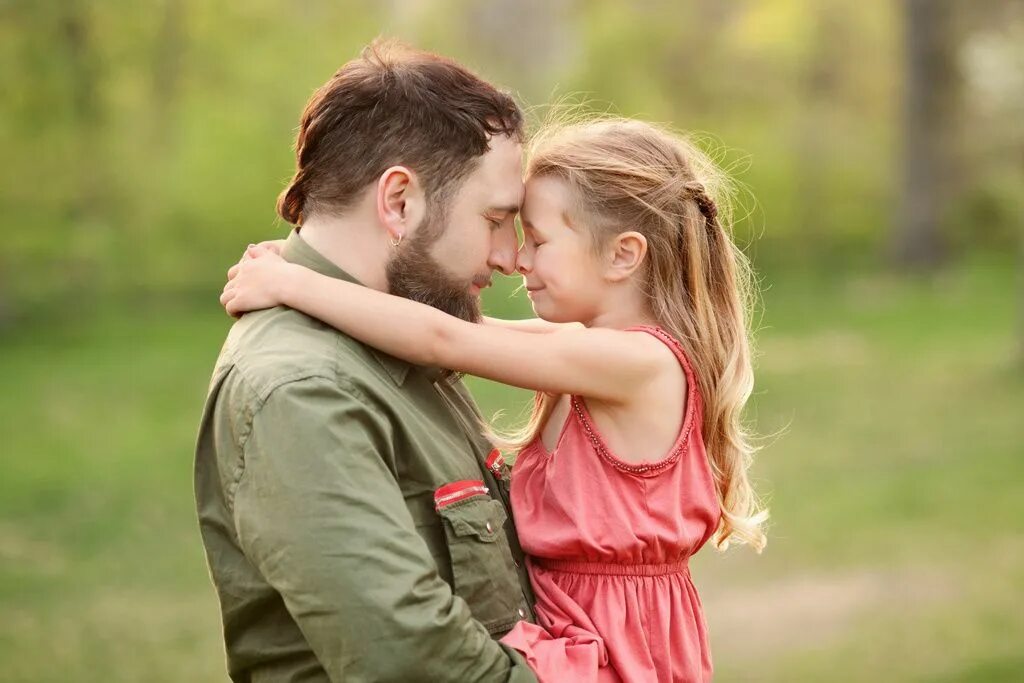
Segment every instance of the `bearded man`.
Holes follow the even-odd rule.
[[[496,641],[519,620],[532,618],[533,599],[508,506],[507,468],[480,432],[480,414],[459,377],[442,369],[413,366],[368,347],[296,310],[280,307],[245,315],[233,325],[215,367],[195,454],[195,489],[201,533],[222,613],[229,675],[235,681],[535,681],[523,657]],[[286,259],[326,274],[422,302],[468,320],[480,318],[479,297],[495,270],[511,275],[516,260],[515,216],[522,198],[522,113],[510,97],[447,58],[380,41],[346,64],[314,94],[303,113],[296,144],[297,172],[277,203],[280,215],[296,227],[281,249]]]

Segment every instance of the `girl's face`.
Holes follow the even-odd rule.
[[[597,316],[606,285],[599,260],[593,249],[591,237],[586,226],[573,224],[570,219],[570,208],[573,204],[570,187],[562,180],[551,177],[535,177],[527,180],[521,214],[524,238],[517,260],[517,269],[521,273],[536,315],[550,322],[588,322]]]

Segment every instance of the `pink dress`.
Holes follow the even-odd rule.
[[[613,682],[694,682],[711,680],[712,666],[702,607],[688,570],[688,558],[703,546],[718,526],[720,511],[701,433],[702,405],[694,373],[679,343],[661,328],[640,327],[672,348],[687,375],[687,395],[683,427],[671,452],[661,461],[633,464],[623,462],[606,448],[582,400],[573,395],[571,409],[553,454],[548,454],[539,437],[519,454],[512,471],[511,500],[521,544],[527,553],[531,578],[537,599],[538,625],[520,621],[501,641],[523,653],[543,683]]]

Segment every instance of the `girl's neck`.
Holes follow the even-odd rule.
[[[631,282],[622,282],[606,290],[601,297],[602,305],[590,321],[582,321],[586,327],[592,327],[618,329],[646,325],[659,325],[650,308],[648,297]]]
[[[589,321],[584,322],[585,327],[592,328],[625,329],[630,327],[643,326],[655,326],[659,324],[651,313],[641,310],[614,310],[612,311],[603,311]]]

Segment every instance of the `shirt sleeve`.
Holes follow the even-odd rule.
[[[291,382],[275,389],[255,415],[244,451],[244,468],[235,491],[233,512],[242,549],[280,596],[332,681],[536,681],[523,656],[491,639],[485,628],[473,619],[465,602],[440,578],[425,542],[418,534],[395,477],[387,465],[391,448],[389,423],[354,393],[340,388],[333,380],[315,377]]]

